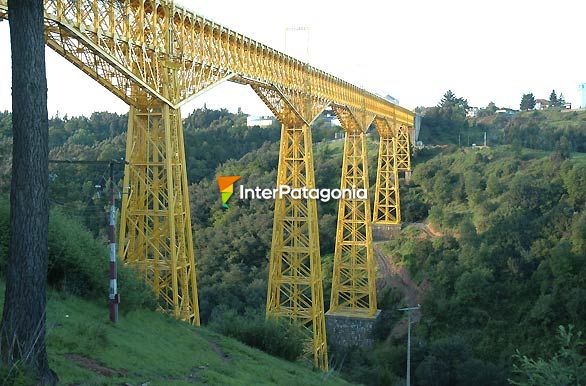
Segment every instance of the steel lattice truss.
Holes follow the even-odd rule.
[[[376,185],[374,201],[373,223],[378,224],[392,225],[401,223],[399,187],[397,153],[397,137],[391,125],[384,119],[376,118],[375,123],[380,137]]]
[[[126,242],[121,243],[121,255],[126,262],[137,267],[154,289],[160,300],[160,307],[180,319],[199,325],[199,311],[197,293],[195,265],[191,227],[181,119],[180,112],[153,100],[153,105],[147,105],[142,108],[130,107],[126,156],[129,163],[125,168],[124,184],[125,190],[123,199],[120,228],[120,238]]]
[[[266,311],[267,316],[289,317],[308,327],[312,332],[313,338],[310,344],[315,366],[326,370],[328,366],[325,327],[324,305],[316,201],[309,199],[294,199],[288,195],[276,199],[275,206],[272,245],[269,267],[269,278]],[[315,188],[311,132],[301,115],[297,114],[290,103],[276,90],[254,85],[254,90],[280,120],[283,124],[281,136],[279,162],[277,176],[277,186],[287,185],[293,188]]]
[[[411,170],[410,148],[409,127],[401,123],[397,130],[396,135],[396,156],[397,167],[399,171],[410,172]]]
[[[377,310],[375,279],[375,267],[372,246],[370,202],[368,198],[343,198],[339,202],[338,216],[330,308],[329,314],[343,314],[369,317],[374,316]],[[333,106],[334,110],[346,132],[344,148],[341,184],[341,189],[369,189],[366,140],[365,133],[374,117],[363,114],[352,113],[349,109]]]
[[[47,45],[130,105],[126,158],[130,163],[125,170],[119,250],[124,261],[137,267],[151,284],[160,300],[160,307],[193,324],[199,324],[199,312],[180,108],[187,101],[226,80],[251,86],[283,124],[277,184],[287,183],[294,187],[315,187],[310,124],[328,106],[333,106],[348,135],[345,146],[343,184],[358,183],[368,184],[364,132],[374,118],[380,133],[380,120],[397,129],[392,138],[381,136],[374,220],[400,221],[397,170],[410,171],[409,131],[413,126],[414,114],[408,110],[178,6],[167,0],[44,0]],[[284,198],[276,201],[266,315],[291,317],[307,326],[313,333],[311,344],[315,365],[327,370],[327,359],[316,201]],[[344,201],[340,206],[336,252],[337,264],[337,306],[376,310],[370,229],[369,201]],[[0,20],[7,18],[7,0],[0,0]]]

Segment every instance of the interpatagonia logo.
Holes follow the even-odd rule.
[[[233,184],[240,179],[240,176],[218,176],[217,180],[219,188],[221,195],[222,204],[223,208],[229,208],[227,202],[234,193],[234,188]]]
[[[300,188],[293,188],[287,185],[280,185],[276,188],[259,188],[261,187],[249,188],[239,185],[239,199],[244,200],[256,199],[257,200],[282,199],[284,196],[294,200],[309,200],[307,199],[319,200],[326,203],[332,199],[337,200],[341,199],[360,200],[366,200],[369,192],[363,188],[352,189],[348,188],[342,189],[323,189],[302,187]],[[234,188],[233,184],[241,178],[240,176],[217,176],[218,184],[221,194],[222,204],[223,208],[229,208],[227,202],[234,193]]]

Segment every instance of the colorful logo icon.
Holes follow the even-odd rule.
[[[223,208],[229,208],[227,202],[234,192],[234,188],[233,184],[240,179],[240,176],[218,176],[217,181],[218,179],[218,184],[221,195],[222,203]]]

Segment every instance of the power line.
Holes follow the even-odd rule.
[[[68,159],[64,160],[49,160],[49,163],[58,164],[76,164],[99,165],[109,165],[109,171],[110,192],[111,194],[109,216],[109,245],[110,249],[109,262],[109,308],[110,320],[115,323],[118,321],[118,305],[120,301],[120,297],[117,291],[117,270],[116,247],[116,240],[115,236],[116,232],[115,210],[116,190],[114,182],[114,165],[123,165],[128,164],[124,159],[116,160],[73,160]],[[101,179],[106,180],[103,172]]]

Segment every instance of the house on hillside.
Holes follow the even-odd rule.
[[[327,108],[323,110],[319,118],[321,120],[327,122],[329,122],[332,127],[339,126],[341,126],[341,124],[331,107],[327,107]]]
[[[546,99],[536,99],[536,101],[534,109],[537,110],[542,110],[546,109],[550,107],[550,101]]]
[[[473,118],[477,117],[480,110],[480,108],[476,107],[469,107],[466,112],[466,116],[469,118]]]

